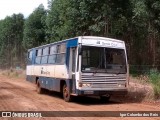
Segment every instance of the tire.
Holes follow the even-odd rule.
[[[43,94],[44,90],[43,87],[42,89],[38,80],[37,83],[36,90],[38,94]]]
[[[72,95],[71,97],[69,89],[66,84],[64,84],[63,87],[63,99],[67,102],[71,102],[72,100]]]
[[[101,102],[105,103],[109,101],[110,100],[110,96],[100,96],[100,98]]]

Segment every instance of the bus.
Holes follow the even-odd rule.
[[[110,96],[115,95],[126,95],[128,90],[129,80],[129,73],[127,59],[126,49],[124,41],[119,40],[110,38],[94,36],[79,36],[77,37],[68,39],[37,47],[28,50],[26,72],[26,80],[36,84],[36,90],[39,94],[44,92],[44,89],[48,89],[46,90],[61,92],[65,101],[68,102],[72,100],[73,96],[98,96],[102,100],[109,100]]]

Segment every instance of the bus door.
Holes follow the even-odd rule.
[[[77,59],[77,47],[73,47],[71,48],[70,49],[70,60],[69,64],[70,68],[69,66],[70,71],[69,69],[70,73],[70,77],[72,80],[72,88],[71,89],[72,93],[75,93],[76,87],[76,77],[77,75],[76,70],[77,66],[76,68],[77,63],[76,65],[77,61],[76,63]]]

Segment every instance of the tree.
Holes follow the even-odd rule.
[[[47,12],[46,11],[44,8],[45,7],[41,4],[40,6],[39,4],[39,7],[35,9],[31,15],[26,19],[25,23],[24,32],[23,45],[25,49],[27,49],[41,45],[43,43],[45,43],[45,36],[46,38],[45,29],[46,28],[45,21]]]
[[[23,30],[24,18],[22,14],[14,14],[10,17],[7,17],[3,20],[0,21],[0,30],[1,28],[0,35],[0,44],[1,42],[0,49],[0,54],[1,58],[0,62],[1,66],[7,66],[5,67],[15,66],[17,64],[21,64],[23,60],[22,61],[23,48],[21,47],[22,43],[23,35]]]

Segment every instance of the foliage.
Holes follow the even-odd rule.
[[[160,74],[156,69],[155,71],[154,69],[150,71],[149,77],[150,81],[153,85],[154,91],[154,93],[157,98],[160,97]]]
[[[13,14],[10,18],[8,15],[5,19],[0,21],[0,53],[0,66],[2,67],[13,66],[19,64],[21,64],[23,60],[23,47],[21,45],[23,37],[23,32],[24,18],[22,14]]]
[[[42,45],[40,44],[45,43],[45,39],[46,35],[45,36],[45,31],[46,23],[45,25],[46,14],[46,10],[45,10],[43,5],[40,5],[39,7],[35,9],[31,15],[26,19],[25,23],[24,30],[23,45],[25,49],[27,49],[37,46]]]
[[[131,13],[130,6],[131,6],[129,0],[122,1],[120,0],[101,0],[103,1],[95,0],[82,0],[84,1],[76,0],[67,0],[69,1],[63,0],[51,0],[50,2],[47,19],[47,27],[48,27],[47,31],[50,35],[50,37],[51,41],[56,40],[67,39],[65,38],[73,37],[81,35],[87,35],[106,36],[110,37],[108,36],[117,37],[115,36],[121,37],[119,36],[125,33],[128,29],[123,28],[127,28],[128,24],[127,21],[131,18],[130,11]],[[127,13],[124,11],[128,10],[129,12]]]
[[[122,39],[126,42],[129,63],[133,65],[148,65],[155,66],[160,64],[160,4],[159,0],[95,0],[48,0],[48,10],[45,10],[43,5],[39,5],[29,16],[28,18],[24,19],[22,14],[15,14],[11,16],[6,17],[4,20],[0,20],[0,65],[11,67],[19,60],[24,64],[24,55],[27,49],[48,43],[77,36],[89,35],[100,36]]]

